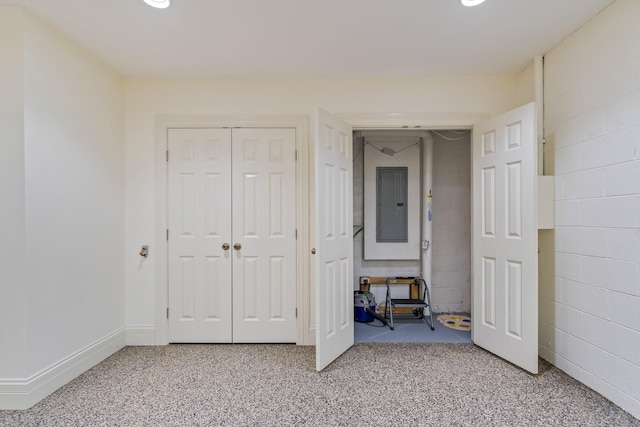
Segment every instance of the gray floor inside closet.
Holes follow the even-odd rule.
[[[437,314],[434,313],[434,328],[433,332],[421,319],[396,319],[394,330],[390,330],[389,327],[383,324],[378,320],[369,323],[355,322],[354,333],[354,341],[364,343],[462,343],[471,343],[471,337],[470,332],[453,329],[445,326],[436,320]]]

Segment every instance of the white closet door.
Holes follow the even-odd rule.
[[[233,219],[233,342],[295,342],[297,334],[296,309],[296,276],[295,129],[233,129],[233,207],[232,211]]]
[[[232,334],[231,250],[223,248],[224,243],[231,243],[231,131],[227,129],[170,129],[168,136],[168,171],[169,277],[169,342],[231,342]]]
[[[538,266],[537,251],[538,239],[536,201],[537,150],[534,105],[529,104],[475,126],[473,132],[473,305],[472,317],[473,339],[476,344],[533,373],[538,372]]]
[[[319,372],[354,344],[353,273],[353,201],[352,127],[324,110],[318,110],[315,122],[314,179],[313,216],[312,220],[315,247],[312,256],[312,263],[316,303],[316,368]]]

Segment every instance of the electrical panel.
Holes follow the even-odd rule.
[[[380,243],[403,243],[408,241],[408,167],[376,167],[376,198],[377,203],[376,210],[376,241]]]

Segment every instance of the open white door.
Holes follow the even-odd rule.
[[[353,281],[352,194],[353,179],[352,172],[352,127],[329,113],[319,109],[315,116],[314,155],[314,193],[312,200],[313,247],[311,258],[313,286],[315,289],[316,327],[316,368],[319,372],[354,344]]]
[[[538,268],[537,249],[538,245],[536,176],[537,172],[537,145],[534,104],[529,104],[474,126],[473,134],[473,273],[472,277],[473,307],[472,315],[473,341],[481,347],[533,373],[538,373]]]

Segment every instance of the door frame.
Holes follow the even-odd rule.
[[[154,255],[155,269],[155,345],[169,345],[168,321],[166,314],[168,303],[168,243],[166,237],[168,226],[168,179],[166,155],[168,140],[168,129],[173,128],[293,128],[296,132],[296,148],[297,152],[296,173],[296,219],[298,228],[296,247],[296,283],[298,312],[297,321],[297,345],[306,344],[309,335],[308,331],[312,326],[309,318],[311,297],[309,284],[310,270],[308,251],[310,234],[309,213],[309,176],[308,172],[309,152],[309,116],[270,116],[250,115],[234,116],[170,115],[155,115],[154,120],[155,198],[155,216],[156,220],[154,229],[155,245]]]
[[[298,229],[297,252],[297,296],[298,320],[297,345],[315,345],[315,318],[310,317],[315,311],[311,305],[315,303],[313,293],[315,289],[311,276],[309,254],[311,237],[310,210],[310,186],[309,166],[311,145],[309,124],[310,114],[305,115],[212,115],[155,115],[154,120],[155,205],[155,222],[154,233],[156,248],[152,253],[155,264],[155,307],[154,311],[155,325],[155,345],[165,345],[169,343],[166,310],[168,302],[168,267],[166,231],[168,225],[166,148],[167,144],[167,132],[169,128],[217,128],[224,127],[269,128],[295,128],[298,160],[296,166],[296,199]],[[491,113],[431,113],[338,113],[334,115],[350,124],[354,130],[395,129],[420,129],[424,130],[439,129],[470,129],[477,123],[490,117]]]

